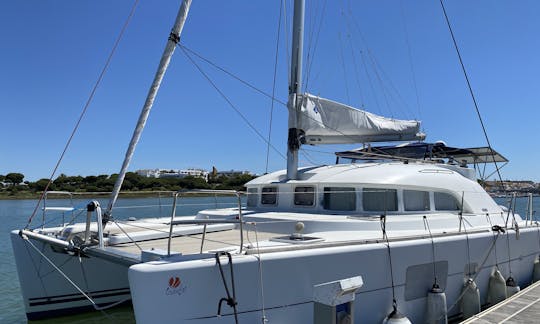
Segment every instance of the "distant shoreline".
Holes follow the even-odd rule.
[[[120,194],[120,198],[172,198],[176,192],[174,191],[122,191]],[[37,200],[40,198],[42,193],[21,192],[14,194],[4,192],[0,192],[0,200]],[[74,199],[107,198],[108,198],[111,192],[72,192],[73,197]],[[183,194],[189,196],[210,197],[215,195],[211,193],[199,192],[191,192]],[[52,195],[47,198],[48,200],[57,199],[69,199],[69,195]],[[198,189],[192,189],[195,191]]]

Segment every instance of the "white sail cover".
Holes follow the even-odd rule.
[[[312,145],[323,144],[335,144],[377,142],[423,140],[426,136],[420,132],[420,122],[413,120],[401,120],[383,117],[336,102],[306,93],[300,99],[302,103],[301,107],[301,111],[298,118],[298,127],[305,132],[303,143]]]

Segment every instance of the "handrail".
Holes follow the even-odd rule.
[[[48,195],[52,194],[57,195],[64,195],[69,196],[70,202],[73,209],[73,193],[66,191],[45,191],[44,195],[43,196],[43,203],[42,222],[41,226],[42,230],[44,228],[45,220],[45,215],[47,211],[47,201]],[[64,215],[64,211],[62,214],[62,226],[64,226],[65,220]]]
[[[242,192],[234,190],[219,190],[197,189],[195,190],[182,190],[178,191],[174,194],[173,207],[172,207],[169,233],[167,251],[167,256],[170,256],[172,235],[174,225],[185,224],[199,224],[204,225],[203,241],[201,244],[201,251],[204,243],[204,239],[206,232],[206,224],[232,223],[239,224],[240,234],[240,244],[239,251],[241,254],[243,247],[243,221],[241,199]],[[225,194],[236,195],[238,202],[238,220],[205,219],[181,220],[174,220],[175,215],[176,213],[177,199],[183,195],[188,194],[197,194],[195,193],[216,194]]]

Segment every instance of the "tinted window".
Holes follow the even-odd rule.
[[[297,187],[295,188],[294,199],[294,203],[295,205],[308,206],[313,206],[315,197],[314,187]]]
[[[276,187],[265,187],[262,189],[261,200],[261,204],[266,205],[275,205],[277,202],[277,196],[278,188]]]
[[[455,197],[447,193],[435,192],[434,195],[435,210],[459,210],[460,208],[459,204]]]
[[[356,209],[356,194],[354,188],[340,187],[324,187],[324,208],[328,210],[345,211],[352,211]]]
[[[404,211],[425,211],[430,210],[429,192],[425,191],[408,190],[404,190],[403,193]]]
[[[397,211],[397,190],[395,189],[364,188],[363,189],[362,199],[363,207],[363,211]]]
[[[258,195],[258,189],[256,188],[248,188],[247,206],[250,207],[254,207],[257,205]]]

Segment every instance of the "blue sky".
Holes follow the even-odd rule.
[[[309,52],[312,64],[308,77],[308,92],[387,116],[421,120],[428,141],[443,140],[451,146],[482,146],[486,143],[438,2],[434,0],[404,1],[326,1],[324,16],[320,13],[325,0],[307,2],[305,55]],[[4,1],[0,3],[0,35],[2,40],[0,86],[2,124],[0,146],[0,174],[23,172],[28,181],[48,177],[65,144],[133,2],[119,1]],[[445,3],[492,145],[512,162],[502,171],[503,178],[540,180],[539,159],[540,43],[538,39],[540,1],[522,1],[454,0]],[[129,170],[148,168],[185,168],[190,167],[249,170],[258,173],[265,172],[266,144],[207,82],[181,51],[177,49]],[[179,1],[148,1],[142,0],[84,119],[59,169],[59,173],[82,176],[117,173],[179,5]],[[194,0],[182,37],[181,43],[266,92],[271,94],[280,1],[200,1]],[[199,60],[204,70],[242,113],[264,136],[268,135],[271,101]],[[271,142],[283,155],[286,147],[287,115],[286,108],[276,103],[274,109]],[[281,25],[276,96],[283,101],[287,100],[287,38]],[[307,155],[300,155],[300,165],[334,162],[333,152],[360,145],[307,147]],[[271,149],[269,171],[285,168],[285,160]]]

